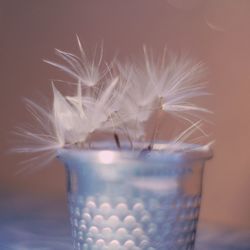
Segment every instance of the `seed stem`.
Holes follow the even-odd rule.
[[[114,137],[116,144],[117,148],[120,149],[121,149],[120,141],[119,137],[117,133],[114,133]]]

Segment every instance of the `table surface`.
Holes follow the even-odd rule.
[[[70,226],[69,224],[66,206],[55,201],[46,201],[42,200],[29,202],[23,198],[5,201],[7,200],[1,202],[0,211],[0,250],[70,250],[72,247],[70,236]],[[224,227],[212,226],[201,222],[197,237],[196,250],[250,250],[250,232],[242,231],[230,230]]]

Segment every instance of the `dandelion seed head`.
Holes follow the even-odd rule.
[[[188,122],[192,125],[173,140],[177,146],[189,138],[196,130],[207,136],[201,128],[202,122],[200,115],[210,111],[195,104],[193,100],[197,97],[206,96],[204,77],[206,70],[202,63],[193,61],[185,55],[177,56],[164,50],[161,57],[157,58],[144,47],[144,59],[143,63],[128,62],[123,64],[117,60],[109,64],[103,61],[103,48],[96,49],[93,57],[88,57],[78,37],[77,38],[80,56],[60,50],[56,50],[57,56],[61,59],[62,63],[47,61],[46,62],[71,76],[77,83],[73,85],[69,83],[69,88],[73,88],[73,95],[65,94],[52,83],[53,99],[52,105],[48,110],[33,101],[26,99],[27,108],[34,118],[36,129],[24,128],[17,130],[16,134],[23,139],[24,144],[16,148],[14,152],[25,153],[40,153],[48,156],[47,159],[52,159],[58,149],[64,147],[81,147],[86,148],[90,143],[91,135],[99,131],[116,135],[116,139],[125,138],[130,141],[132,147],[139,142],[145,145],[147,136],[146,125],[151,122],[155,126],[150,147],[157,138],[159,125],[162,121],[158,113],[171,114]],[[37,161],[37,156],[32,159]]]

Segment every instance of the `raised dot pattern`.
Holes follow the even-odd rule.
[[[174,249],[179,250],[190,250],[194,249],[194,241],[199,212],[200,202],[200,195],[190,196],[171,195],[161,197],[146,195],[147,198],[135,199],[126,199],[123,197],[113,198],[112,200],[107,197],[96,195],[98,196],[78,197],[70,196],[70,201],[71,223],[73,228],[74,250],[158,250]]]

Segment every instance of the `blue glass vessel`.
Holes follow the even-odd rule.
[[[65,164],[67,175],[68,200],[71,220],[74,250],[190,250],[194,249],[195,238],[200,206],[202,190],[202,179],[205,161],[212,157],[212,153],[208,147],[195,146],[187,145],[179,150],[174,149],[170,144],[157,144],[152,151],[124,150],[107,149],[77,150],[62,149],[58,153],[58,158]]]

